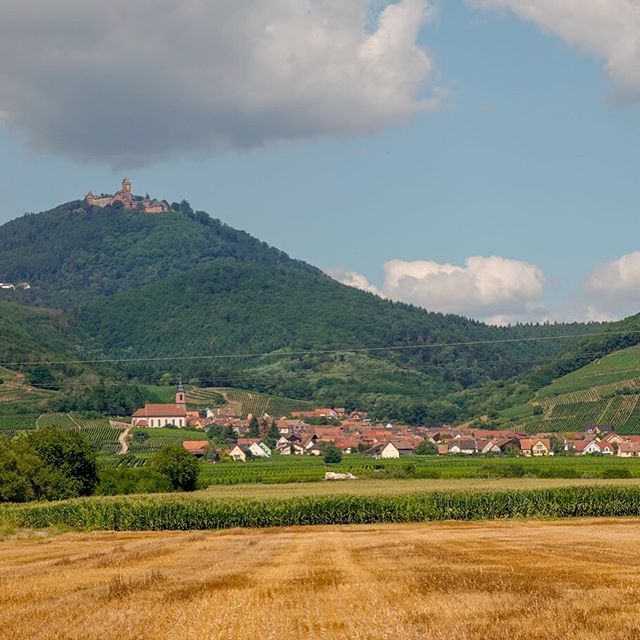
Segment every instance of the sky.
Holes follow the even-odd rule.
[[[131,176],[135,192],[174,201],[181,200],[315,265],[346,284],[436,311],[456,313],[493,323],[616,319],[640,311],[640,242],[638,238],[640,119],[640,4],[635,0],[280,0],[33,0],[2,0],[0,12],[0,222],[84,196],[87,191],[114,192],[125,175]]]

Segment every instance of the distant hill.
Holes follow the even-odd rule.
[[[0,227],[0,280],[31,283],[31,289],[5,295],[34,314],[20,340],[33,340],[31,348],[46,355],[52,346],[83,358],[120,358],[118,376],[149,384],[162,377],[182,377],[200,386],[236,387],[291,398],[364,407],[380,415],[412,420],[452,421],[473,411],[460,393],[527,372],[541,361],[554,358],[578,342],[572,335],[602,330],[599,324],[531,325],[497,328],[457,316],[433,313],[408,305],[391,302],[338,283],[313,266],[291,258],[284,253],[201,212],[194,212],[186,202],[173,204],[169,213],[152,215],[116,207],[97,208],[77,200],[40,214],[27,214]],[[481,344],[486,342],[546,336],[568,336],[562,340]],[[51,336],[39,330],[36,318],[58,319]],[[436,343],[481,343],[433,348]],[[258,358],[228,358],[243,354],[269,354]]]

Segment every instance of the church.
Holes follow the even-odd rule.
[[[138,409],[132,416],[131,427],[142,427],[159,428],[171,425],[178,427],[187,427],[187,412],[185,392],[183,384],[181,382],[177,388],[175,404],[147,404],[142,408]]]
[[[169,211],[169,206],[167,202],[153,199],[147,194],[144,198],[134,195],[132,189],[132,181],[127,177],[121,182],[121,190],[112,195],[106,195],[96,196],[90,190],[86,195],[84,199],[88,205],[103,208],[119,203],[126,209],[140,209],[147,213],[163,213]]]

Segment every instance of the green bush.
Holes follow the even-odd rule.
[[[334,444],[330,443],[325,443],[322,447],[322,453],[325,464],[339,464],[342,460],[342,452]]]
[[[168,492],[173,491],[174,487],[167,476],[144,468],[137,468],[118,467],[101,469],[99,476],[99,484],[96,491],[96,495],[118,495],[122,494]]]

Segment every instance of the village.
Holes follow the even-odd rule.
[[[344,408],[320,407],[305,411],[293,411],[289,416],[249,415],[244,418],[237,417],[231,407],[226,406],[204,412],[187,409],[185,387],[179,383],[174,404],[147,404],[135,412],[131,419],[131,428],[187,428],[201,430],[205,433],[222,428],[234,434],[235,444],[227,449],[213,450],[209,439],[184,441],[183,447],[195,456],[215,460],[223,456],[242,462],[252,458],[267,458],[273,455],[300,455],[321,456],[325,446],[330,443],[344,455],[356,453],[379,459],[392,459],[414,454],[449,456],[510,456],[539,457],[561,455],[640,457],[640,435],[620,435],[609,425],[577,425],[574,432],[565,434],[553,433],[528,434],[514,430],[495,430],[471,426],[417,427],[406,425],[372,422],[366,412],[358,411],[347,412]]]

